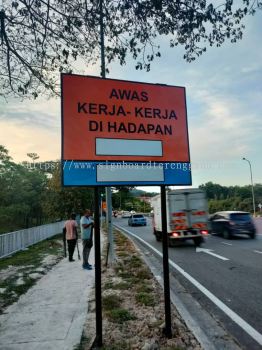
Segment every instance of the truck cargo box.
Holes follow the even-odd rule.
[[[200,245],[203,240],[203,237],[208,234],[208,207],[205,192],[200,189],[194,188],[183,189],[168,191],[167,194],[167,229],[169,240],[169,245],[174,245],[175,242],[191,239],[194,241],[195,245]],[[159,194],[151,199],[151,204],[153,208],[153,232],[158,242],[162,239],[161,205],[161,198]]]

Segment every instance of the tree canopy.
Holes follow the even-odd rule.
[[[12,230],[24,228],[42,223],[43,216],[43,212],[41,203],[44,195],[47,183],[47,179],[44,173],[36,169],[33,171],[22,165],[15,163],[9,155],[8,151],[4,146],[0,145],[0,233]]]
[[[97,63],[100,59],[100,0],[5,0],[0,11],[0,87],[2,96],[31,96],[36,97],[42,93],[59,94],[58,72],[79,73],[75,68],[85,66]],[[135,60],[135,69],[144,69],[148,71],[153,60],[161,55],[161,48],[156,44],[159,36],[167,36],[171,47],[182,45],[185,51],[184,59],[190,62],[206,51],[209,45],[221,46],[226,40],[234,42],[242,38],[244,28],[243,19],[248,15],[253,15],[257,10],[262,8],[262,0],[239,0],[235,6],[233,0],[210,1],[202,0],[173,1],[167,0],[106,0],[103,6],[103,12],[105,40],[105,53],[107,62],[118,60],[122,66],[130,56]]]
[[[211,214],[217,211],[228,210],[242,210],[252,212],[253,208],[252,198],[251,185],[241,186],[223,186],[212,182],[208,182],[199,186],[200,188],[204,190],[207,196],[209,204],[209,210]],[[258,207],[258,204],[262,202],[262,184],[254,184],[255,202],[256,210],[261,216],[261,211]]]

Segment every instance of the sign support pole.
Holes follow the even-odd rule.
[[[171,314],[170,295],[170,291],[169,270],[168,245],[167,222],[167,218],[166,195],[166,189],[165,185],[161,185],[161,209],[162,231],[162,242],[163,260],[163,264],[164,286],[165,309],[165,327],[164,332],[167,338],[172,338],[171,321]]]
[[[100,237],[100,228],[99,205],[99,190],[97,186],[94,189],[95,214],[95,289],[96,311],[96,336],[95,343],[97,347],[102,347],[103,343],[102,338],[102,301],[101,278],[101,251],[100,244],[101,246]],[[102,78],[105,78],[105,64],[104,41],[104,36],[103,13],[103,0],[100,0],[99,6],[100,8],[100,34],[101,56],[101,74]]]
[[[96,337],[95,342],[96,346],[101,347],[102,345],[102,309],[101,286],[101,265],[100,232],[100,227],[99,204],[99,188],[95,186],[94,191],[94,201],[95,215],[94,219],[95,243],[95,289],[96,311]]]

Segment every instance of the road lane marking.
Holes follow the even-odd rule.
[[[196,251],[197,253],[202,252],[213,256],[225,261],[229,260],[229,259],[214,253],[213,254],[213,250],[204,248],[198,248],[197,246]]]
[[[256,253],[262,254],[262,251],[260,251],[254,250],[255,254]]]
[[[221,242],[221,244],[232,246],[232,244],[230,243],[225,242]]]
[[[253,338],[258,344],[262,345],[262,334],[260,333],[249,324],[219,299],[214,295],[194,278],[179,266],[175,263],[169,259],[169,264],[175,268],[178,271],[197,288],[210,300],[221,310],[232,320],[241,328]],[[164,256],[158,250],[145,241],[140,237],[128,230],[115,224],[113,225],[124,231],[139,240],[145,245],[147,246],[162,258]]]

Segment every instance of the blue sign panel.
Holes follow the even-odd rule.
[[[83,161],[63,161],[63,186],[108,186],[141,185],[145,186],[160,185],[173,185],[174,183],[178,185],[192,185],[190,163],[182,163],[178,162],[172,163],[161,163],[152,161],[146,162],[124,162],[126,161],[112,162],[107,161],[103,162]]]

